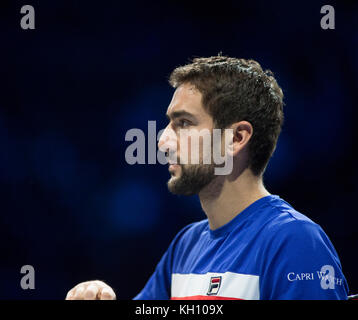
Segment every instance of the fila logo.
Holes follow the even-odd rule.
[[[216,276],[218,277],[211,277],[210,279],[210,283],[209,288],[207,294],[208,295],[217,295],[218,292],[221,284],[222,278],[221,276]]]

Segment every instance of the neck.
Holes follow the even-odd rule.
[[[230,221],[242,211],[257,200],[270,194],[265,188],[262,182],[262,178],[254,176],[250,170],[246,169],[234,180],[233,180],[226,176],[218,176],[207,186],[199,193],[199,196],[202,207],[208,218],[210,229],[214,230],[222,226]]]

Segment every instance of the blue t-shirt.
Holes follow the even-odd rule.
[[[245,209],[229,222],[218,229],[210,230],[207,219],[188,225],[178,233],[161,259],[152,275],[143,289],[134,299],[136,300],[197,299],[347,299],[348,287],[337,253],[329,239],[320,226],[302,214],[293,209],[292,206],[276,195],[269,195],[258,200]]]

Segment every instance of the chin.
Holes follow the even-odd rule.
[[[173,189],[172,188],[177,182],[180,178],[180,176],[172,175],[170,179],[168,180],[167,184],[169,189]]]

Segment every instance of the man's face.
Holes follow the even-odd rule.
[[[212,156],[211,140],[213,125],[213,119],[204,109],[201,102],[202,96],[200,92],[191,84],[183,84],[176,89],[171,102],[167,110],[167,115],[169,122],[159,140],[158,145],[160,150],[167,152],[169,163],[169,170],[171,177],[168,182],[168,188],[173,194],[192,195],[198,193],[215,178]]]

